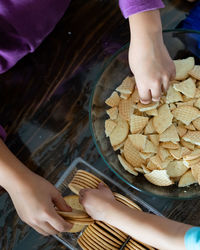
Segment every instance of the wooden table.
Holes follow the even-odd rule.
[[[50,35],[34,53],[27,56],[8,72],[0,76],[0,122],[6,129],[8,133],[7,143],[10,148],[27,166],[53,183],[59,178],[69,163],[75,158],[80,156],[90,163],[98,167],[106,167],[98,154],[92,139],[89,128],[88,113],[89,98],[97,76],[105,62],[120,48],[129,41],[129,32],[128,23],[122,16],[118,7],[117,1],[109,0],[91,0],[85,1],[73,0],[65,15]],[[18,218],[12,203],[7,193],[3,193],[0,197],[0,249],[4,250],[65,249],[61,244],[51,237],[46,238],[38,234]],[[149,197],[140,195],[147,201],[165,215],[176,220],[193,224],[199,226],[200,210],[200,204],[199,200],[185,201],[176,201]],[[185,17],[185,13],[193,6],[180,1],[166,1],[166,8],[162,10],[163,28],[173,28]]]

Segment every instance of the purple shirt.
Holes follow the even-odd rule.
[[[5,72],[13,66],[23,57],[27,54],[34,51],[40,44],[47,35],[51,32],[66,10],[71,0],[0,0],[0,74]],[[164,6],[161,0],[119,0],[121,10],[125,18],[132,14],[144,11],[156,9],[164,7]],[[5,139],[5,134],[2,127],[0,125],[0,136]]]

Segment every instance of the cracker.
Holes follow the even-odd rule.
[[[181,140],[181,145],[189,149],[190,150],[194,150],[195,146],[195,145],[189,142],[182,139]]]
[[[111,240],[119,245],[123,244],[122,243],[122,241],[121,241],[115,237],[114,237],[109,233],[105,230],[104,230],[99,226],[97,224],[93,224],[90,226],[97,230],[100,234],[104,235]]]
[[[102,246],[101,246],[94,241],[91,237],[91,236],[84,232],[79,238],[81,238],[84,242],[88,242],[88,243],[92,248],[93,249],[102,250]]]
[[[175,60],[174,61],[175,67],[176,69],[176,73],[175,80],[183,80],[187,78],[188,77],[188,73],[193,69],[195,62],[194,63],[194,59],[193,57],[189,57],[185,59]]]
[[[153,125],[153,118],[151,118],[148,123],[144,130],[144,133],[145,135],[154,134],[156,133],[156,131]]]
[[[197,182],[192,174],[191,170],[188,170],[187,172],[182,175],[179,181],[178,186],[179,187],[183,187],[191,185]]]
[[[120,98],[117,92],[115,91],[114,91],[109,98],[107,98],[105,102],[108,106],[113,107],[118,106],[120,99]]]
[[[147,124],[149,119],[150,118],[134,115],[135,114],[131,115],[130,126],[130,130],[132,134],[134,133],[138,133],[142,131]]]
[[[191,122],[189,125],[185,125],[185,128],[188,130],[195,131],[196,129]]]
[[[133,104],[131,98],[130,98],[126,100],[125,99],[121,99],[119,103],[119,115],[125,120],[130,121],[130,118],[133,113],[134,109]]]
[[[90,225],[88,228],[88,232],[90,229],[95,235],[96,236],[100,237],[103,241],[108,243],[109,245],[117,248],[117,249],[119,248],[121,243],[116,243],[116,241],[111,240],[108,234],[104,235],[106,234],[101,234],[103,233],[98,231],[100,230],[95,229],[97,228],[92,226],[94,225]]]
[[[153,117],[153,125],[155,129],[159,134],[163,132],[170,126],[171,126],[173,117],[171,113],[168,105],[167,104],[163,104],[163,105],[159,107],[158,112],[158,116]]]
[[[109,137],[112,132],[117,125],[117,123],[110,119],[107,119],[105,122],[105,131],[106,137]]]
[[[168,158],[170,154],[169,151],[161,146],[158,148],[158,155],[162,161],[164,161]]]
[[[161,145],[163,148],[172,149],[178,149],[179,148],[179,144],[178,144],[171,142],[165,142],[161,143]]]
[[[183,159],[183,161],[184,165],[188,167],[189,169],[192,165],[199,164],[200,163],[200,159],[198,156],[198,158],[191,160],[187,160]]]
[[[80,190],[84,189],[83,188],[82,186],[72,183],[69,183],[68,186],[71,191],[76,194],[79,195]]]
[[[154,153],[149,153],[139,152],[140,155],[142,159],[146,160],[147,159],[148,159],[154,155]]]
[[[141,157],[140,158],[139,152],[132,144],[129,138],[128,138],[125,143],[124,148],[124,154],[126,161],[134,167],[138,167],[145,162],[144,161]]]
[[[101,221],[96,221],[95,223],[105,229],[110,233],[119,239],[124,242],[126,240],[127,236],[127,235],[118,229],[106,223],[100,222]]]
[[[76,175],[75,175],[72,181],[73,182],[74,181],[78,181],[79,182],[80,180],[80,183],[85,183],[83,184],[88,185],[92,188],[97,188],[98,184],[88,178],[82,177],[84,176]]]
[[[200,173],[200,164],[198,163],[191,166],[191,171],[194,178],[198,183],[198,181]]]
[[[181,107],[177,107],[174,111],[173,109],[172,113],[176,119],[180,121],[186,125],[188,125],[194,120],[200,117],[200,112],[197,108],[190,106],[179,106]]]
[[[176,128],[173,124],[171,126],[167,128],[164,132],[160,134],[159,139],[159,141],[164,142],[168,142],[170,141],[174,143],[175,142],[176,142],[180,141]]]
[[[106,110],[106,112],[109,116],[111,120],[116,120],[118,116],[118,108],[116,107],[112,107],[114,108],[109,108],[111,109]]]
[[[158,147],[159,145],[159,135],[157,134],[150,134],[152,135],[148,135],[148,137],[153,144]]]
[[[121,194],[115,192],[114,195],[116,197],[120,198],[130,204],[130,206],[137,209],[138,210],[142,211],[142,209],[134,202]]]
[[[155,109],[159,106],[159,102],[153,102],[149,104],[143,104],[139,102],[137,105],[138,110],[142,112],[149,111]]]
[[[195,65],[192,70],[189,71],[189,75],[198,80],[200,80],[200,65]]]
[[[120,96],[120,98],[127,100],[131,95],[129,94],[125,94],[121,93]]]
[[[118,158],[121,164],[127,172],[128,172],[136,176],[138,175],[137,171],[135,171],[134,167],[130,164],[120,155],[118,155]]]
[[[195,147],[194,152],[193,150],[190,154],[183,157],[184,160],[193,160],[200,157],[200,149],[196,148]]]
[[[125,94],[132,94],[133,90],[135,86],[135,81],[134,77],[127,76],[122,82],[121,85],[120,85],[115,89],[119,92]]]
[[[180,102],[178,101],[183,101],[183,99],[181,93],[175,90],[172,85],[170,85],[168,90],[167,92],[166,99],[166,103],[170,104],[171,103]]]
[[[196,91],[196,87],[195,83],[192,78],[188,78],[188,79],[179,83],[173,85],[173,87],[175,90],[180,92],[186,96],[190,98],[193,98],[195,95]]]
[[[129,135],[128,137],[130,140],[132,144],[137,150],[142,151],[145,149],[146,142],[147,138],[147,136],[140,134],[131,134],[133,135]]]
[[[152,167],[154,168],[150,170],[158,169],[162,169],[162,162],[158,154],[150,158],[150,160],[147,166],[147,167],[149,170],[151,166]]]
[[[89,215],[85,212],[80,210],[72,209],[72,211],[70,212],[56,211],[58,214],[65,218],[89,218]]]
[[[77,241],[81,248],[81,249],[86,250],[92,250],[92,249],[87,243],[82,240],[84,239],[79,238]]]
[[[173,103],[172,103],[170,104],[169,105],[170,111],[174,110],[176,107],[177,106]]]
[[[114,146],[118,145],[124,141],[128,135],[129,130],[129,126],[127,122],[128,121],[126,121],[119,116],[117,120],[117,126],[115,127],[110,135],[110,141],[112,146]]]
[[[147,139],[146,141],[145,150],[144,148],[143,152],[148,153],[157,153],[157,148],[152,142]]]
[[[138,103],[140,99],[138,91],[139,90],[135,87],[133,94],[131,96],[133,103]]]
[[[146,111],[146,114],[149,116],[157,116],[158,114],[158,113],[157,109],[151,109],[153,110]]]
[[[79,196],[77,195],[68,195],[70,196],[65,196],[64,199],[67,204],[68,205],[73,209],[84,211],[85,211],[85,210],[81,204],[80,204],[79,200]]]
[[[100,183],[104,182],[103,181],[93,174],[87,171],[81,169],[80,168],[77,172],[78,175],[79,173],[84,175],[89,178],[89,177],[95,180]]]
[[[195,101],[194,106],[199,109],[200,109],[200,98],[199,98]]]
[[[179,136],[182,137],[186,134],[187,130],[183,125],[178,125],[177,128],[176,128]]]
[[[200,145],[200,131],[188,131],[183,137],[184,140],[191,143],[195,145]]]
[[[174,178],[175,177],[179,177],[183,175],[188,169],[183,163],[182,161],[173,161],[169,163],[167,167],[167,173],[169,176]]]
[[[147,180],[153,184],[159,186],[168,186],[173,184],[172,179],[171,181],[168,175],[166,170],[153,170],[151,173],[147,174],[144,175]]]
[[[75,233],[80,232],[85,228],[85,225],[75,224],[73,224],[72,228],[67,232],[71,233]]]
[[[179,149],[169,149],[170,154],[174,157],[173,158],[177,159],[177,160],[181,159],[182,155],[182,149],[180,146]]]
[[[195,99],[190,99],[192,100],[183,101],[185,102],[180,102],[176,103],[177,108],[178,107],[183,106],[193,106],[196,101]]]
[[[196,92],[194,98],[200,98],[200,89],[196,88]]]
[[[113,150],[116,151],[124,147],[124,142],[120,143],[119,145],[113,146]]]
[[[194,126],[197,130],[200,130],[200,118],[195,119],[193,122],[192,122]]]

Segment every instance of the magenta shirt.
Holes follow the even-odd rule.
[[[40,44],[47,35],[51,32],[66,10],[71,0],[0,0],[0,74],[5,72],[13,66],[23,57],[27,54],[34,51]],[[162,8],[164,6],[161,0],[119,0],[119,4],[122,12],[125,18],[131,15],[139,12]],[[0,125],[0,136],[5,139],[5,133]]]

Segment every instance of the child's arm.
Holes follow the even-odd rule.
[[[54,205],[58,207],[61,211],[70,211],[71,209],[66,204],[64,200],[61,195],[54,186],[47,181],[41,177],[37,175],[32,172],[27,168],[12,154],[0,138],[0,185],[8,192],[21,219],[35,229],[35,230],[44,235],[55,234],[59,232],[67,231],[71,228],[71,224],[68,223],[57,214],[55,210]]]
[[[184,237],[186,232],[191,226],[180,223],[164,218],[136,210],[130,208],[116,201],[111,191],[106,187],[102,184],[100,184],[99,189],[85,189],[80,191],[80,201],[84,206],[88,214],[90,214],[94,219],[103,221],[108,223],[118,228],[129,235],[136,239],[159,249],[166,250],[185,250],[184,241]]]
[[[161,95],[162,91],[166,91],[169,86],[169,81],[175,77],[175,67],[173,62],[169,55],[167,50],[163,42],[162,31],[162,27],[161,23],[160,14],[158,8],[163,7],[161,0],[151,1],[144,0],[140,1],[126,1],[121,1],[121,8],[125,17],[129,17],[130,33],[129,64],[132,71],[135,76],[136,81],[141,101],[141,102],[146,103],[153,101],[158,101]]]

